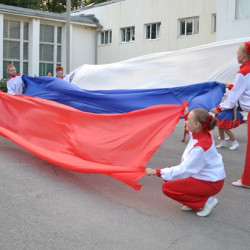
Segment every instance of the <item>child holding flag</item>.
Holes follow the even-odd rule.
[[[215,196],[222,188],[224,183],[225,173],[221,155],[217,153],[212,134],[210,130],[215,128],[217,120],[204,109],[193,109],[188,115],[186,122],[186,128],[189,132],[190,136],[190,140],[182,156],[181,164],[161,169],[146,168],[145,171],[147,175],[156,175],[165,181],[162,186],[162,190],[165,195],[183,204],[182,211],[189,211],[196,210],[198,216],[206,216],[210,214],[212,210],[217,204],[218,200]]]
[[[234,84],[229,84],[225,83],[225,87],[231,90],[228,95],[226,99],[215,108],[210,111],[216,114],[220,113],[224,110],[232,109],[236,105],[238,101],[242,110],[248,112],[248,126],[247,131],[248,137],[247,150],[246,154],[244,170],[242,174],[240,179],[231,184],[237,187],[250,188],[250,129],[249,121],[250,117],[250,40],[240,45],[237,50],[237,59],[239,64],[241,64],[240,69],[237,73]]]
[[[62,79],[64,79],[65,75],[64,74],[64,70],[62,66],[58,66],[57,68],[56,66],[56,77]]]
[[[10,76],[9,77],[7,80],[7,93],[12,94],[22,94],[23,92],[23,82],[21,76],[21,75],[16,73],[16,69],[14,65],[13,64],[9,64],[7,67],[7,71]]]

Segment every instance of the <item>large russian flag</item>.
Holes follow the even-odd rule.
[[[145,165],[164,140],[174,129],[183,113],[185,100],[191,109],[202,107],[209,110],[219,103],[225,91],[224,85],[219,82],[224,76],[235,75],[236,71],[234,62],[235,54],[239,41],[224,44],[224,53],[222,44],[209,45],[204,47],[194,48],[178,52],[160,53],[133,59],[115,64],[103,65],[82,66],[70,74],[73,79],[73,84],[57,78],[23,76],[25,87],[24,95],[10,95],[0,92],[0,134],[10,139],[37,156],[54,164],[73,171],[88,173],[100,173],[109,175],[122,181],[136,189],[140,189],[139,180],[144,174]],[[229,67],[224,66],[216,71],[212,70],[223,55],[229,62]],[[230,54],[232,47],[234,45],[234,55]],[[208,60],[213,50],[213,60]],[[229,61],[228,53],[232,56]]]

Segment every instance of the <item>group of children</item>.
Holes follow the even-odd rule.
[[[9,77],[7,80],[7,90],[9,94],[22,94],[23,92],[23,84],[21,76],[21,74],[17,74],[16,69],[16,68],[13,64],[9,64],[7,67],[7,71],[9,75]],[[58,66],[56,69],[56,77],[61,79],[65,79],[64,70],[62,66]],[[47,76],[52,77],[53,75],[51,71],[47,71]]]
[[[61,66],[57,66],[56,69],[56,77],[62,79],[64,79],[65,78],[64,71],[63,67]],[[48,71],[47,74],[47,76],[52,77],[53,77],[53,75],[51,71]]]
[[[233,142],[230,149],[235,150],[239,145],[230,129],[234,128],[243,123],[243,118],[240,112],[236,108],[238,101],[242,109],[248,113],[247,119],[250,120],[250,42],[246,42],[238,47],[237,52],[237,59],[239,64],[241,64],[240,69],[237,73],[234,85],[224,84],[230,91],[226,99],[219,105],[210,111],[215,114],[215,117],[207,111],[203,109],[195,109],[186,114],[187,119],[185,123],[184,137],[188,131],[190,138],[189,142],[182,156],[180,164],[160,169],[146,168],[145,171],[146,175],[152,175],[157,176],[163,179],[162,191],[168,197],[182,204],[182,211],[190,211],[194,210],[198,216],[208,216],[218,203],[218,199],[214,196],[219,193],[223,186],[226,175],[221,155],[217,151],[212,134],[210,130],[214,129],[217,123],[219,131],[221,143],[217,145],[217,148],[226,147],[225,136],[225,132]],[[248,137],[246,156],[244,170],[240,179],[231,184],[237,187],[250,188],[250,142]],[[250,136],[250,125],[247,123],[248,136]]]

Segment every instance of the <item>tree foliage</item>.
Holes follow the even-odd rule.
[[[66,1],[68,0],[0,0],[0,4],[2,4],[20,7],[40,10],[45,11],[61,13],[66,11]],[[110,0],[71,0],[71,10],[74,10],[88,5],[92,3],[96,4],[109,1]]]
[[[0,0],[1,5],[2,4],[14,6],[28,8],[35,9],[39,9],[40,5],[40,0]]]
[[[41,0],[40,10],[46,11],[53,12],[61,13],[66,11],[66,0]]]

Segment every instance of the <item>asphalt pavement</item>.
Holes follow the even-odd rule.
[[[8,139],[0,137],[0,250],[107,250],[150,250],[183,249],[220,250],[250,249],[250,189],[233,187],[230,182],[238,180],[243,170],[246,150],[247,125],[245,124],[233,130],[240,145],[238,149],[232,151],[227,148],[218,149],[223,157],[227,176],[223,189],[217,196],[219,203],[208,217],[199,217],[193,212],[181,212],[181,205],[163,195],[161,190],[162,180],[156,177],[146,176],[141,179],[142,189],[137,191],[117,180],[105,175],[87,174],[72,172],[53,165],[40,159],[21,148]],[[184,124],[181,119],[174,132],[164,142],[148,163],[147,167],[160,168],[178,164],[187,142],[181,142],[183,134]],[[216,128],[213,132],[217,144],[218,132]]]

